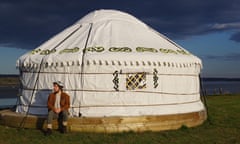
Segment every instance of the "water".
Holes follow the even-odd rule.
[[[17,100],[18,90],[20,88],[11,86],[2,87],[1,85],[0,90],[0,109],[6,108],[10,108],[14,106],[15,105]]]
[[[17,98],[8,98],[10,99],[4,98],[6,99],[0,99],[0,109],[9,108],[11,108],[16,104]]]
[[[207,93],[207,95],[219,94],[223,93],[221,94],[240,94],[240,81],[203,81],[203,87],[204,89]]]
[[[223,93],[221,94],[240,94],[240,81],[202,81],[204,90],[207,92],[207,95],[211,95]],[[7,87],[0,87],[0,109],[3,108],[7,107],[11,107],[15,105],[17,100],[18,91],[18,87],[15,87],[9,86]]]
[[[18,94],[18,89],[20,88],[13,86],[1,86],[0,89],[0,96],[1,100],[3,98],[16,98]]]

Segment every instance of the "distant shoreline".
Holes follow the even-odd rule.
[[[239,87],[240,85],[240,78],[202,78],[202,86],[201,91],[206,95],[226,94],[235,94],[240,93]],[[0,73],[0,92],[1,90],[0,98],[16,98],[19,92],[20,86],[20,84],[19,75],[1,75]]]
[[[20,76],[17,74],[0,74],[0,78],[13,77],[19,78],[18,77]]]
[[[200,79],[204,80],[202,81],[240,81],[240,78],[231,78],[217,77],[204,77]],[[13,79],[15,78],[16,79],[15,82],[17,80],[18,82],[19,75],[17,74],[0,74],[0,84],[1,86],[1,81],[4,80],[6,80],[6,78]]]
[[[240,78],[200,78],[204,81],[240,81]]]
[[[20,83],[19,80],[19,75],[15,74],[0,74],[0,87],[10,87],[8,86],[14,87],[18,87]],[[204,82],[209,82],[213,81],[211,82],[222,81],[230,81],[228,82],[240,81],[240,78],[217,78],[209,77],[205,77],[200,79]]]
[[[0,87],[7,87],[12,86],[10,87],[15,87],[19,86],[20,82],[19,81],[19,76],[17,75],[0,75]]]

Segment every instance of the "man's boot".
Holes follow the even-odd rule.
[[[67,121],[63,121],[61,129],[61,133],[67,133]]]
[[[61,133],[64,133],[62,134],[67,133],[67,126],[62,126],[61,131]]]
[[[46,136],[48,136],[52,134],[52,124],[47,124],[47,129],[45,133]]]
[[[46,136],[48,136],[52,134],[52,129],[48,128],[47,129],[45,133]]]

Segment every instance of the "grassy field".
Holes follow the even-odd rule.
[[[203,125],[193,128],[182,127],[181,129],[173,131],[155,132],[149,132],[139,133],[129,132],[116,134],[92,133],[70,133],[63,135],[56,131],[51,136],[47,137],[44,136],[41,130],[25,129],[19,129],[6,127],[0,125],[0,144],[12,144],[23,143],[46,144],[53,144],[60,143],[77,144],[75,143],[84,144],[93,144],[97,143],[102,144],[102,143],[107,144],[111,143],[118,144],[167,144],[165,143],[174,144],[188,144],[186,143],[195,144],[240,144],[240,95],[234,95],[229,96],[208,96],[207,101],[209,113],[209,120],[204,123]]]

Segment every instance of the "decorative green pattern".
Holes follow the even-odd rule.
[[[189,53],[183,49],[174,50],[172,49],[168,49],[160,48],[159,50],[155,48],[140,47],[136,47],[136,52],[142,53],[147,52],[158,53],[158,52],[166,54],[175,54],[190,55],[190,53]],[[45,50],[37,49],[32,51],[31,50],[30,54],[34,55],[34,54],[47,55],[57,52],[57,50],[55,49],[47,49]],[[110,52],[125,52],[129,53],[134,51],[131,48],[127,47],[111,47],[107,50]],[[82,49],[83,52],[97,52],[99,53],[104,51],[105,49],[104,47],[100,46],[96,46],[94,47],[89,47],[85,49]],[[80,51],[80,48],[76,47],[72,48],[66,48],[62,50],[59,51],[59,54],[68,53],[75,53]]]
[[[127,47],[110,47],[109,50],[111,52],[132,52],[132,49]]]
[[[181,50],[177,50],[178,53],[180,54],[187,55],[191,55],[184,50],[182,48]]]
[[[158,73],[157,69],[154,69],[153,76],[153,82],[154,88],[157,88],[158,86],[158,75],[157,77]]]
[[[42,50],[40,53],[40,55],[48,55],[56,52],[56,49],[51,49],[53,50],[45,49],[47,50]]]
[[[59,54],[66,53],[74,53],[79,51],[79,48],[77,47],[70,49],[67,48],[60,51]]]
[[[163,53],[169,53],[178,54],[177,51],[170,49],[166,49],[160,48],[159,51]]]
[[[30,53],[33,55],[36,54],[42,50],[40,49],[36,49],[34,51],[33,49]]]
[[[159,51],[157,49],[153,48],[139,47],[137,47],[136,50],[138,52],[150,52],[157,53]]]
[[[116,70],[113,74],[114,78],[112,81],[114,85],[114,87],[113,88],[117,91],[119,91],[119,80],[118,76],[119,72],[117,71]]]
[[[100,52],[104,51],[104,47],[88,47],[88,49],[87,47],[85,52],[88,52],[86,51],[91,52]]]

